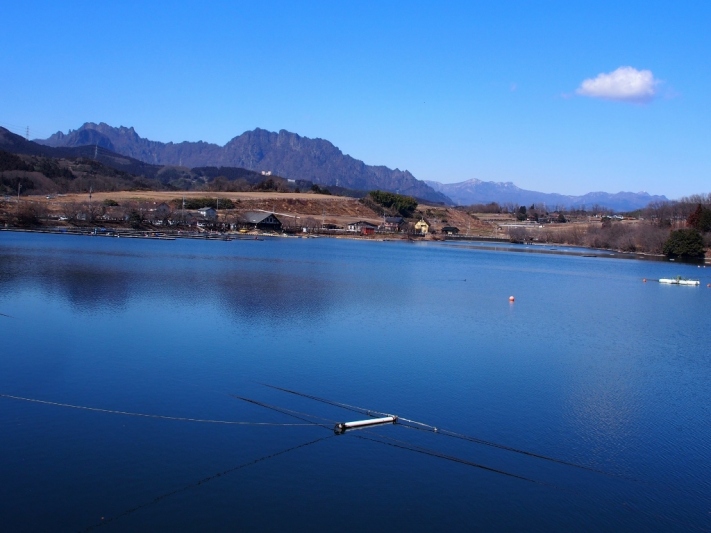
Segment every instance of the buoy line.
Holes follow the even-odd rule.
[[[355,435],[356,438],[411,451],[461,464],[478,468],[494,473],[499,474],[529,482],[549,486],[553,486],[543,482],[484,465],[454,456],[452,456],[392,438],[380,435],[376,435],[382,439],[386,439],[390,442],[360,435]]]
[[[516,448],[494,442],[488,441],[474,437],[431,426],[430,429],[412,426],[405,424],[401,424],[404,428],[435,433],[454,438],[488,446],[549,461],[564,465],[582,469],[601,474],[615,476],[616,475],[584,465],[579,464]],[[425,424],[414,422],[420,425],[428,426]]]
[[[375,433],[370,434],[379,438],[374,438],[362,435],[352,435],[352,437],[418,453],[442,459],[467,466],[478,468],[494,473],[499,474],[544,486],[553,489],[571,494],[582,496],[584,494],[581,490],[568,488],[538,480],[529,478],[467,460],[459,457],[447,455],[440,452],[419,446],[383,435]],[[673,518],[642,511],[634,508],[630,506],[629,502],[620,502],[619,506],[629,512],[652,516],[658,519],[687,527],[691,527],[700,531],[708,531],[708,530],[695,527],[690,524],[677,520]]]
[[[358,435],[354,435],[357,438],[412,451],[426,455],[474,467],[526,481],[556,488],[558,487],[546,483],[477,463],[458,457],[448,455],[403,441],[375,433],[374,435],[384,440],[379,440],[369,437]],[[233,395],[235,398],[291,416],[302,420],[306,420],[301,416],[307,416],[317,418],[321,418],[315,416],[263,403],[259,401]],[[331,427],[325,425],[319,424],[321,427],[333,431]],[[346,431],[335,431],[334,436],[342,434]],[[387,417],[396,419],[398,417]],[[337,424],[336,428],[341,424]],[[391,423],[396,423],[396,420]]]
[[[238,465],[229,469],[222,471],[185,486],[163,494],[155,498],[148,502],[138,505],[110,518],[106,519],[102,517],[101,521],[84,529],[83,532],[87,533],[98,528],[102,527],[119,519],[127,516],[145,508],[159,503],[163,500],[167,498],[204,484],[230,473],[287,453],[302,448],[304,448],[333,437],[333,435],[323,437],[282,450]]]
[[[541,459],[552,462],[610,476],[628,478],[596,469],[592,467],[544,455],[467,435],[436,427],[432,425],[398,416],[398,420],[397,424],[407,428],[412,429],[431,432],[436,434],[467,441]],[[371,416],[393,416],[391,414],[329,400],[316,396],[268,384],[263,384],[264,386],[331,405]]]
[[[248,403],[251,403],[292,417],[309,423],[309,425],[316,425],[327,429],[332,430],[334,421],[313,415],[276,406],[271,405],[255,400],[232,394],[232,397]],[[328,426],[324,424],[312,422],[304,417],[308,417],[326,421],[333,425]],[[305,425],[303,424],[292,424],[295,425]]]
[[[288,389],[264,383],[259,383],[262,385],[273,389],[303,397],[355,412],[375,417],[376,416],[393,416],[392,414],[368,409],[355,406],[330,400]]]
[[[4,394],[0,394],[0,397],[5,398],[28,402],[54,406],[88,411],[139,417],[178,421],[182,421],[200,423],[207,423],[229,425],[271,426],[309,426],[320,425],[313,423],[282,423],[260,422],[233,421],[192,418],[130,412],[69,404],[36,399]]]

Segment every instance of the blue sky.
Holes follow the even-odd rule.
[[[653,1],[385,2],[233,2],[38,2],[32,0],[5,5],[0,60],[5,72],[0,87],[0,124],[22,135],[28,125],[32,138],[76,128],[88,121],[135,127],[140,136],[162,141],[202,140],[221,144],[254,127],[328,139],[344,152],[368,163],[409,170],[418,178],[452,183],[473,178],[489,181],[512,181],[522,188],[579,195],[591,191],[645,191],[673,198],[711,190],[711,67],[711,1]]]

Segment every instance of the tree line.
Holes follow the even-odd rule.
[[[511,228],[509,232],[510,239],[515,242],[535,240],[548,243],[565,244],[623,251],[666,255],[670,257],[677,257],[698,259],[704,257],[705,249],[711,246],[711,194],[702,194],[683,198],[677,201],[656,202],[635,213],[638,220],[633,225],[607,216],[601,217],[601,224],[571,225],[564,229],[548,227],[538,228]]]
[[[407,218],[412,216],[419,203],[412,197],[379,190],[369,191],[367,196],[361,201],[381,214],[400,215]]]

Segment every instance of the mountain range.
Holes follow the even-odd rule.
[[[552,209],[559,207],[567,208],[601,206],[617,211],[631,211],[645,207],[651,202],[664,201],[668,200],[665,196],[651,195],[645,192],[621,192],[613,194],[604,192],[592,192],[579,196],[565,195],[554,193],[546,193],[522,189],[511,182],[488,182],[475,179],[471,179],[463,182],[446,184],[434,181],[426,181],[432,188],[446,195],[457,205],[484,204],[494,202],[501,204],[512,203],[518,206],[522,205],[526,206],[541,203]]]
[[[321,139],[312,139],[284,130],[271,132],[258,128],[235,137],[223,146],[200,141],[196,142],[164,143],[141,138],[132,127],[113,127],[104,123],[86,123],[78,129],[67,133],[58,132],[46,139],[37,139],[37,143],[53,147],[97,146],[154,165],[172,165],[188,167],[203,167],[210,166],[239,167],[254,171],[267,171],[288,179],[311,181],[316,184],[365,191],[380,189],[407,195],[430,202],[451,204],[450,199],[414,177],[409,171],[369,165],[346,154],[328,141]]]
[[[60,146],[54,147],[27,140],[23,137],[0,126],[0,149],[9,153],[52,158],[88,158],[99,162],[113,169],[136,176],[154,178],[162,167],[157,165],[152,165],[136,159],[129,157],[93,145]]]
[[[122,190],[197,190],[230,191],[269,190],[309,190],[313,184],[307,181],[295,180],[293,184],[276,175],[265,176],[258,172],[232,167],[198,167],[190,169],[185,167],[152,165],[96,145],[82,145],[71,147],[53,147],[35,143],[0,126],[0,193],[5,194],[17,190],[18,184],[26,194],[49,194],[87,191],[92,188],[95,192]],[[334,194],[357,197],[362,196],[362,192],[333,187]]]
[[[427,202],[461,205],[496,202],[502,204],[530,205],[536,203],[543,203],[550,207],[558,206],[567,208],[598,205],[619,211],[630,211],[644,207],[651,202],[668,200],[665,196],[651,195],[645,192],[621,192],[617,193],[593,192],[578,196],[539,192],[522,189],[510,182],[487,182],[475,179],[457,183],[418,180],[409,171],[369,165],[346,154],[327,140],[307,138],[284,130],[273,132],[258,128],[235,137],[223,146],[201,141],[196,142],[164,143],[140,137],[132,127],[113,127],[104,123],[97,124],[89,122],[67,133],[58,132],[46,139],[35,140],[38,144],[58,148],[81,147],[100,147],[110,152],[122,155],[156,168],[167,165],[183,167],[238,167],[258,172],[267,171],[288,179],[308,181],[321,185],[344,188],[356,191],[383,190],[412,196]]]

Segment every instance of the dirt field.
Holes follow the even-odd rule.
[[[172,191],[120,191],[118,192],[102,192],[92,194],[91,202],[101,203],[105,200],[113,200],[122,205],[130,203],[153,206],[164,202],[174,206],[174,200],[194,198],[213,198],[228,199],[234,202],[236,210],[242,211],[257,210],[274,211],[278,216],[306,218],[311,217],[321,222],[340,224],[361,220],[376,222],[382,220],[379,215],[353,198],[305,193],[233,192],[220,193],[201,191],[194,192]],[[31,201],[44,204],[50,212],[61,212],[64,204],[89,202],[89,194],[84,193],[53,196],[49,199],[44,196],[23,196],[22,201]]]
[[[239,192],[173,191],[120,191],[92,193],[91,202],[101,203],[105,200],[113,200],[122,205],[134,203],[150,208],[163,202],[174,205],[174,200],[205,197],[227,199],[234,201],[236,211],[262,210],[275,212],[287,225],[292,225],[289,219],[303,223],[307,219],[312,219],[318,222],[343,226],[356,221],[362,220],[377,224],[382,223],[382,216],[354,198],[306,193]],[[457,226],[461,234],[480,235],[496,235],[494,226],[456,209],[437,206],[419,205],[413,219],[424,218],[437,233],[445,226]],[[60,213],[64,210],[63,206],[70,203],[89,203],[89,194],[83,193],[52,196],[50,199],[43,196],[26,196],[21,200],[42,203],[49,212]]]

